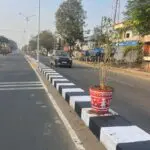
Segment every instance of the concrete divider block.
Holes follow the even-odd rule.
[[[75,86],[75,84],[70,82],[66,83],[58,83],[56,87],[57,90],[59,90],[59,87],[62,86],[71,86],[69,87],[74,86]]]
[[[101,133],[100,140],[105,146],[108,150],[150,150],[150,135],[138,127],[136,126],[116,126],[114,127],[104,127],[101,129]]]
[[[65,100],[66,98],[66,93],[71,93],[80,92],[84,92],[84,90],[80,88],[65,88],[63,89],[62,90],[62,95]]]

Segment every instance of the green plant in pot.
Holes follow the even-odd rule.
[[[101,20],[103,20],[102,27],[101,26],[102,31],[101,35],[103,36],[103,40],[102,43],[104,50],[104,55],[103,62],[100,63],[99,71],[100,83],[97,85],[93,86],[89,88],[91,99],[91,103],[92,111],[96,113],[103,114],[105,114],[109,112],[110,103],[112,99],[113,88],[107,85],[106,82],[106,78],[109,66],[109,65],[111,62],[113,46],[112,45],[112,40],[110,39],[110,35],[112,31],[110,30],[111,26],[111,20],[109,18],[105,17]],[[106,33],[103,33],[104,32]]]

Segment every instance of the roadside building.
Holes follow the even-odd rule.
[[[137,46],[139,42],[140,42],[144,43],[143,50],[144,54],[144,58],[142,58],[146,61],[150,60],[150,35],[147,35],[143,37],[137,32],[129,27],[130,28],[126,28],[126,27],[124,22],[120,22],[122,23],[115,24],[114,27],[115,30],[117,35],[117,39],[116,37],[114,41],[115,42],[118,48],[116,52],[115,58],[119,60],[122,59],[123,55],[123,51],[124,47],[129,46]],[[136,53],[134,52],[135,53],[131,53],[129,54],[133,56],[132,57],[128,56],[130,57],[126,58],[127,61],[130,61],[134,62],[136,58]]]

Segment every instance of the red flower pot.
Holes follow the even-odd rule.
[[[109,111],[110,103],[112,99],[112,88],[108,87],[104,88],[106,89],[100,89],[102,88],[98,87],[94,86],[96,87],[92,87],[89,89],[91,98],[91,105],[93,110],[98,113],[102,113],[104,114],[108,112]]]

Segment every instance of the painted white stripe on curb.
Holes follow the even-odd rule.
[[[51,71],[51,68],[50,70],[47,66],[46,68],[42,68],[42,73],[44,74],[45,71]]]
[[[48,71],[44,73],[44,75],[48,73],[56,73],[56,71],[52,70],[54,71]]]
[[[55,70],[52,69],[47,69],[45,70],[43,69],[44,74],[46,72],[50,72]]]
[[[66,97],[66,93],[69,92],[84,92],[84,90],[80,88],[69,88],[65,89],[66,88],[62,89],[62,95],[64,99]]]
[[[51,72],[56,72],[53,70],[49,70],[47,71],[43,71],[43,74],[46,75],[46,73]]]
[[[54,82],[57,81],[68,81],[70,80],[64,78],[62,79],[52,79],[52,84],[54,87]]]
[[[70,100],[69,103],[70,101],[70,105],[74,110],[75,108],[75,102],[90,102],[91,99],[90,96],[70,96]]]
[[[63,78],[63,76],[61,75],[49,75],[49,80],[50,82],[51,78]]]
[[[43,64],[39,64],[40,69],[41,68],[45,68],[46,66]]]
[[[56,86],[57,91],[59,88],[59,86],[72,86],[76,84],[73,83],[57,83]]]
[[[59,73],[53,72],[50,72],[46,73],[46,80],[48,77],[48,75],[59,75]]]
[[[108,150],[116,150],[117,145],[120,143],[132,143],[136,142],[149,141],[150,139],[150,135],[143,130],[136,126],[119,126],[117,127],[102,127],[101,130],[100,136],[100,140],[105,146]]]
[[[98,115],[94,114],[90,114],[88,111],[92,109],[90,108],[82,108],[81,114],[81,118],[84,122],[86,125],[87,126],[89,127],[89,122],[91,117],[94,117]],[[111,150],[111,149],[110,148],[110,150]]]

